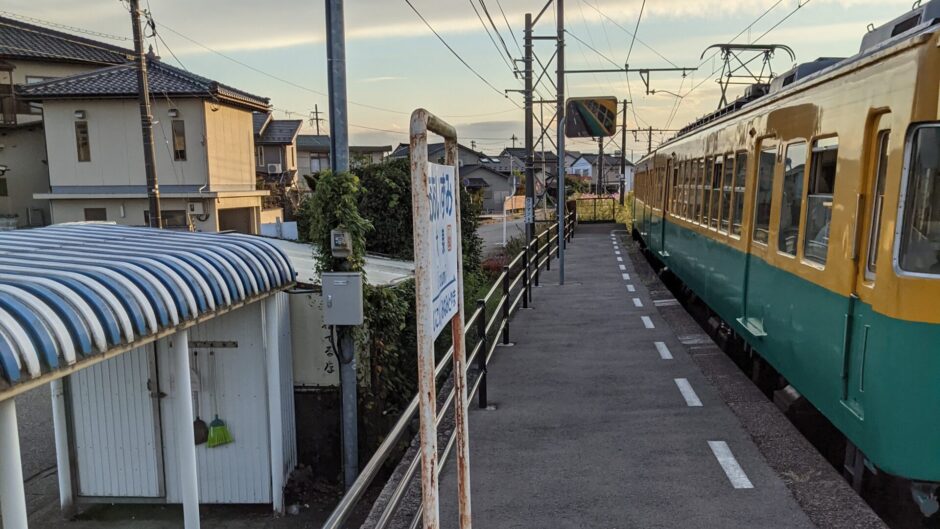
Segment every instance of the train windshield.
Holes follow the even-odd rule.
[[[911,158],[904,205],[899,254],[899,266],[904,271],[923,274],[940,275],[940,126],[933,125],[916,128],[911,141],[910,154]]]

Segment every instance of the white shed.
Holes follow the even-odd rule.
[[[48,382],[52,388],[60,493],[63,509],[71,509],[73,501],[113,500],[183,503],[186,527],[199,527],[198,503],[271,503],[277,512],[283,509],[283,482],[296,464],[290,322],[286,290],[297,277],[287,255],[264,239],[241,235],[195,234],[108,225],[68,225],[0,234],[0,505],[4,527],[26,527],[26,516],[13,396]],[[195,415],[209,423],[218,414],[233,435],[235,442],[214,448],[194,444]]]

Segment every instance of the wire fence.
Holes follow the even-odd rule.
[[[468,403],[477,398],[477,407],[487,408],[487,368],[497,347],[510,344],[510,319],[517,310],[528,307],[532,301],[532,288],[539,286],[541,271],[551,271],[553,257],[557,259],[560,249],[559,222],[553,221],[548,228],[540,232],[506,265],[485,296],[476,301],[475,309],[465,323],[465,337],[468,354],[467,365],[475,371],[475,377],[468,393]],[[418,410],[418,397],[414,396],[399,419],[325,523],[321,529],[340,529],[357,507],[371,484],[410,428]],[[421,454],[416,454],[388,500],[374,528],[385,529],[396,513],[419,468]],[[439,379],[450,370],[454,352],[451,346],[435,367],[435,376]],[[436,422],[439,426],[452,408],[455,395],[453,387],[438,410]],[[439,458],[438,473],[443,468],[456,439],[456,432],[452,432]],[[565,241],[571,241],[577,217],[573,210],[565,216]],[[420,520],[420,508],[412,520],[412,527],[416,527]]]

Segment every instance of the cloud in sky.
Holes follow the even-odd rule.
[[[511,144],[511,135],[522,136],[522,111],[476,78],[442,46],[402,0],[354,0],[346,2],[348,88],[350,104],[350,123],[401,132],[394,133],[351,127],[353,141],[392,144],[407,140],[408,113],[421,105],[457,124],[462,137],[475,138],[488,152]],[[156,21],[254,68],[247,68],[212,53],[165,29],[160,35],[187,67],[198,73],[271,98],[276,107],[303,115],[316,104],[322,112],[327,106],[326,98],[309,91],[326,92],[324,7],[322,1],[288,0],[260,4],[254,0],[149,0]],[[647,0],[630,66],[668,66],[659,53],[678,65],[698,65],[700,54],[708,45],[729,40],[777,1],[769,0]],[[806,5],[763,40],[793,45],[799,60],[855,53],[867,22],[882,23],[910,9],[910,0],[800,0]],[[469,64],[500,90],[522,88],[494,47],[476,14],[465,0],[411,0],[421,12]],[[619,65],[624,62],[642,0],[567,0],[566,28]],[[5,0],[3,10],[113,34],[129,36],[129,16],[115,0]],[[646,95],[638,78],[631,76],[631,91],[622,75],[568,76],[569,95],[611,94],[624,99],[631,94],[640,121],[662,127],[673,113],[676,99],[663,95]],[[539,11],[544,0],[485,0],[496,25],[512,53],[519,54],[513,39],[521,39],[523,13]],[[706,81],[679,104],[672,126],[682,124],[713,109],[717,103],[717,85]],[[712,71],[713,63],[708,62],[684,80],[677,74],[656,73],[651,77],[652,88],[685,92]],[[567,39],[566,59],[570,68],[612,67],[609,62],[572,38]],[[754,39],[795,9],[797,0],[783,0],[738,40]],[[547,11],[539,29],[553,33],[554,17]],[[551,56],[551,44],[542,42],[537,49],[543,60]],[[779,56],[774,67],[781,71],[790,66]],[[541,93],[553,97],[551,86],[544,84]],[[645,137],[633,145],[645,149]],[[510,32],[498,7],[504,8]],[[511,93],[512,101],[522,101],[518,94]],[[172,61],[167,51],[160,47],[165,59]]]

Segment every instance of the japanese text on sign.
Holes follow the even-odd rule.
[[[431,322],[432,335],[436,337],[445,327],[458,311],[458,261],[460,257],[457,251],[458,246],[457,221],[456,190],[454,186],[455,175],[453,166],[434,164],[429,164],[428,193],[430,204],[430,216],[429,221],[433,247],[430,252],[431,262],[432,299]]]

